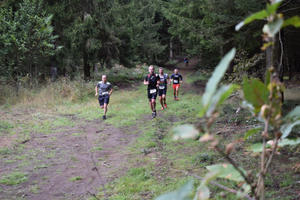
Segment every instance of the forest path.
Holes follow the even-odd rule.
[[[63,127],[63,130],[52,132],[48,134],[33,134],[31,138],[15,147],[8,153],[1,156],[0,169],[0,178],[3,174],[10,175],[6,183],[4,182],[0,183],[0,200],[20,199],[41,200],[57,200],[64,199],[77,200],[86,199],[93,194],[97,194],[100,187],[125,173],[128,165],[126,163],[130,156],[130,152],[126,151],[126,147],[133,142],[138,134],[128,134],[125,129],[121,129],[105,123],[101,120],[95,120],[84,123],[72,115],[72,122],[79,125],[68,127]],[[8,184],[9,180],[19,182],[18,185],[12,182]]]

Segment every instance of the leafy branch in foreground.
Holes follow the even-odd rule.
[[[272,163],[273,158],[279,146],[292,145],[296,145],[300,143],[300,138],[292,140],[287,138],[295,126],[300,124],[300,106],[297,107],[284,117],[282,117],[282,105],[281,96],[284,89],[283,85],[279,80],[272,61],[270,67],[266,70],[265,82],[252,78],[253,79],[244,78],[241,88],[244,94],[244,103],[254,116],[264,123],[263,127],[248,130],[244,137],[225,146],[225,149],[211,128],[219,115],[219,109],[223,102],[236,90],[241,86],[234,84],[218,86],[228,67],[235,54],[235,49],[232,49],[219,63],[208,82],[201,101],[201,109],[199,116],[204,118],[206,122],[204,126],[195,127],[191,125],[183,125],[175,131],[174,139],[199,138],[200,132],[205,134],[198,140],[201,142],[209,142],[211,148],[215,149],[228,163],[217,164],[205,167],[210,171],[204,178],[199,177],[202,181],[195,193],[191,182],[179,189],[170,193],[160,196],[155,200],[166,200],[170,199],[179,200],[205,200],[210,198],[210,192],[208,186],[214,179],[219,178],[227,179],[236,182],[239,189],[234,189],[213,183],[214,185],[227,191],[234,193],[239,197],[249,199],[265,199],[265,178]],[[274,0],[267,4],[267,8],[252,15],[236,26],[237,31],[243,26],[250,23],[255,20],[267,20],[267,24],[264,25],[263,30],[264,33],[263,38],[265,43],[262,48],[264,50],[269,49],[273,52],[275,36],[285,26],[292,25],[299,28],[300,21],[300,17],[293,17],[284,21],[282,14],[277,14],[277,10],[282,1],[278,0]],[[262,142],[254,145],[249,149],[261,155],[260,165],[257,175],[242,168],[231,156],[232,151],[236,144],[261,131]]]

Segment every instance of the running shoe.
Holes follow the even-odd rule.
[[[164,104],[164,106],[167,110],[167,104]]]
[[[176,97],[176,101],[179,101],[179,99],[180,98]]]
[[[155,112],[152,112],[152,119],[155,118],[156,115]]]
[[[164,107],[161,107],[161,110],[164,110]]]
[[[103,117],[103,120],[106,120],[106,115],[103,115],[102,119]]]

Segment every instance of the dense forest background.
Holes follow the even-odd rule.
[[[59,75],[74,77],[78,75],[86,80],[93,78],[95,73],[104,68],[110,68],[115,64],[120,64],[126,67],[133,67],[138,63],[156,64],[162,66],[176,64],[175,60],[187,56],[201,58],[201,68],[211,68],[230,49],[234,46],[238,49],[237,58],[231,68],[229,72],[246,71],[256,71],[265,65],[256,66],[265,60],[265,56],[260,49],[262,45],[261,32],[263,21],[254,23],[238,32],[234,30],[235,25],[252,13],[264,8],[266,2],[254,0],[196,0],[192,1],[174,0],[62,0],[5,0],[0,2],[0,55],[1,81],[15,83],[22,77],[27,77],[31,83],[37,83],[50,76],[51,68],[57,68]],[[292,27],[281,31],[276,41],[275,63],[281,76],[299,71],[300,59],[300,40],[300,31]],[[300,0],[287,0],[280,6],[279,11],[288,17],[296,15],[300,9]],[[246,64],[249,60],[250,64]]]

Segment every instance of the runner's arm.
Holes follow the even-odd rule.
[[[95,96],[99,95],[98,94],[98,84],[95,88]]]
[[[109,94],[110,97],[113,91],[113,89],[110,89]]]
[[[144,81],[144,85],[149,85],[149,82],[147,77],[145,77]]]
[[[160,79],[157,80],[157,85],[155,86],[159,87],[160,81]]]
[[[173,73],[170,78],[170,83],[169,81],[170,86],[172,82],[173,84]]]

